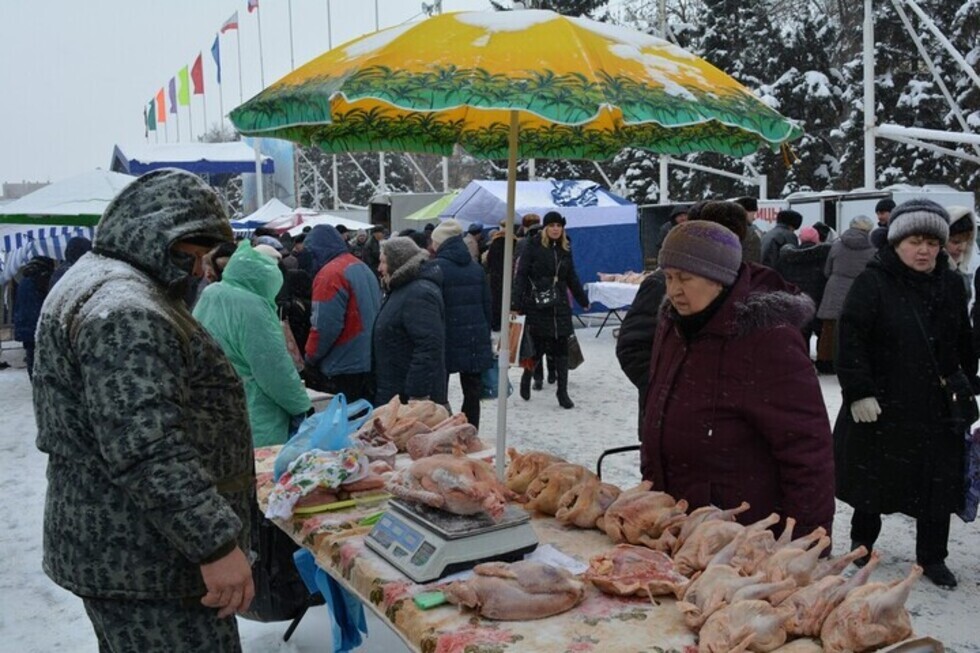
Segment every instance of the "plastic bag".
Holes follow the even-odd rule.
[[[337,394],[330,402],[326,409],[309,417],[302,423],[297,432],[281,449],[276,459],[274,467],[274,477],[277,482],[291,463],[302,454],[313,449],[328,451],[334,451],[351,446],[350,435],[360,427],[370,416],[373,408],[370,403],[362,399],[348,405],[344,394]],[[352,420],[350,415],[360,415],[363,411],[363,415]]]
[[[956,513],[963,521],[968,523],[976,520],[980,501],[980,427],[968,433],[966,437],[964,491],[964,507]]]
[[[498,397],[499,377],[499,366],[497,357],[495,357],[492,366],[482,372],[481,376],[482,388],[481,399],[495,399]],[[512,395],[513,387],[508,379],[508,396]]]

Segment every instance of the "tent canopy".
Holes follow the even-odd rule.
[[[333,226],[343,225],[352,230],[365,229],[370,229],[373,225],[355,219],[327,213],[319,213],[315,210],[302,207],[298,207],[294,209],[274,197],[255,212],[240,220],[230,223],[237,236],[246,236],[259,227],[264,227],[273,229],[280,233],[288,232],[292,235],[296,235],[302,232],[305,227],[320,224],[329,224]]]
[[[537,213],[542,218],[548,211],[557,211],[565,217],[568,235],[573,244],[572,251],[577,273],[582,284],[596,281],[598,272],[622,272],[627,270],[642,271],[642,258],[636,205],[590,181],[518,181],[516,187],[515,216]],[[441,214],[440,218],[455,218],[465,225],[474,222],[481,222],[487,227],[496,227],[506,214],[506,181],[477,181],[471,182]]]
[[[91,226],[96,224],[111,200],[127,185],[134,180],[134,176],[101,170],[96,170],[53,183],[0,207],[0,224],[22,225],[73,226]],[[19,228],[0,228],[0,236],[8,236],[23,230]],[[9,244],[4,244],[3,251],[9,251]]]
[[[255,153],[253,149],[241,141],[221,143],[194,143],[122,145],[115,145],[111,166],[112,170],[137,175],[157,169],[169,167],[181,169],[197,174],[238,174],[255,172]],[[272,158],[263,155],[261,167],[263,174],[270,174],[274,172],[274,162]]]

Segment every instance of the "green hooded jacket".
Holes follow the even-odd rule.
[[[254,250],[248,242],[242,242],[224,270],[221,282],[206,287],[194,309],[193,315],[218,342],[244,383],[254,446],[259,447],[285,443],[288,438],[290,416],[306,413],[312,405],[288,352],[281,324],[276,312],[275,298],[283,282],[282,274],[272,258]]]
[[[255,500],[253,453],[243,386],[218,345],[192,317],[182,299],[190,271],[170,251],[176,241],[191,238],[213,241],[232,238],[224,208],[215,192],[196,175],[164,168],[144,175],[123,189],[107,208],[99,224],[92,251],[71,267],[45,300],[37,330],[34,389],[38,449],[48,454],[43,566],[46,573],[61,586],[81,596],[124,599],[158,599],[200,597],[206,592],[199,566],[239,547],[249,552],[249,509]]]

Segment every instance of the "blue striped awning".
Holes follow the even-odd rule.
[[[64,251],[68,241],[75,236],[82,236],[92,240],[95,232],[94,227],[64,226],[62,227],[49,227],[27,228],[16,232],[4,234],[0,240],[0,249],[3,253],[0,259],[0,286],[9,282],[25,264],[35,256],[47,256],[58,261],[65,260]]]

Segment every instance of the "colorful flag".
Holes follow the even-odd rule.
[[[221,85],[221,71],[220,54],[219,37],[217,34],[211,48],[211,52],[216,65],[217,83]]]
[[[180,83],[178,95],[178,101],[181,106],[190,106],[190,84],[188,66],[184,66],[178,73],[178,76]]]
[[[238,30],[238,14],[237,10],[221,25],[220,31],[222,34],[229,30]]]
[[[169,82],[169,86],[168,91],[170,106],[170,113],[177,114],[177,105],[176,82],[176,78],[172,78]]]
[[[191,79],[193,83],[193,94],[204,94],[203,63],[202,55],[200,52],[192,66],[190,72]]]
[[[156,123],[166,123],[166,111],[164,89],[161,87],[156,96]]]
[[[148,134],[151,129],[150,125],[154,110],[152,105],[153,105],[152,99],[150,103],[149,112],[147,106],[144,106],[143,110],[143,114],[145,133],[145,137],[148,137]],[[155,121],[153,121],[152,129],[155,131]]]
[[[259,4],[259,0],[248,0],[247,7],[248,12],[251,13],[258,9]]]

